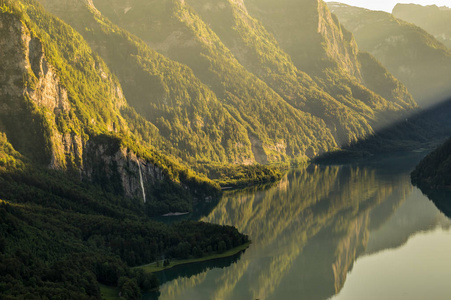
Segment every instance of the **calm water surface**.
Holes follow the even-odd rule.
[[[159,295],[146,295],[145,299],[296,299],[398,299],[451,299],[451,223],[421,191],[411,185],[409,174],[421,157],[413,154],[388,158],[363,165],[315,167],[290,172],[283,180],[276,185],[265,189],[259,188],[227,193],[215,208],[202,220],[218,224],[235,225],[240,231],[249,235],[253,242],[244,254],[236,257],[197,265],[182,266],[159,274],[162,284]]]

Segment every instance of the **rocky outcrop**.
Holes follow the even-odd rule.
[[[162,169],[151,163],[139,157],[133,152],[126,148],[120,145],[120,141],[110,138],[99,137],[88,141],[85,149],[83,161],[84,166],[82,174],[84,179],[94,183],[100,184],[105,188],[109,189],[114,192],[130,198],[140,198],[142,202],[146,202],[146,194],[149,195],[153,187],[165,179]]]
[[[57,120],[63,115],[69,115],[71,110],[67,90],[61,83],[53,67],[47,61],[41,41],[30,31],[28,27],[15,16],[11,14],[0,14],[0,29],[2,38],[0,40],[0,59],[2,63],[0,71],[0,113],[2,117],[4,129],[17,149],[28,154],[33,158],[37,157],[41,162],[45,162],[52,169],[67,169],[70,163],[73,167],[80,167],[83,144],[82,137],[72,132],[62,132],[58,130]],[[21,143],[15,143],[17,136],[26,136],[36,134],[40,136],[32,136],[27,140],[22,139]],[[35,144],[37,139],[46,140],[47,147],[39,147]]]

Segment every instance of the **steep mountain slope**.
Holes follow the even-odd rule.
[[[335,142],[323,121],[299,110],[295,109],[266,84],[244,68],[220,39],[186,2],[172,1],[137,1],[126,3],[119,1],[110,2],[102,1],[93,2],[99,10],[117,24],[142,38],[149,45],[173,59],[186,64],[193,69],[194,74],[209,86],[221,100],[230,113],[248,129],[253,148],[257,161],[268,162],[294,157],[311,156],[335,146]],[[134,8],[127,10],[128,5]]]
[[[128,110],[130,120],[136,116],[127,104],[119,84],[106,65],[91,49],[81,36],[70,27],[46,12],[36,2],[29,0],[4,8],[0,17],[1,39],[0,56],[3,62],[0,72],[1,87],[0,94],[0,130],[4,132],[14,148],[34,163],[63,171],[74,177],[98,184],[123,196],[139,199],[137,203],[142,202],[150,215],[177,210],[191,210],[193,200],[210,192],[217,193],[217,188],[207,179],[202,179],[168,159],[149,146],[151,141],[143,141],[132,133],[120,110]],[[152,125],[135,118],[141,127],[149,129],[148,136],[153,134],[156,139],[161,139]],[[167,192],[167,197],[160,197]],[[200,192],[196,197],[194,191]]]
[[[161,134],[166,137],[172,146],[182,150],[175,154],[187,160],[192,157],[202,160],[218,162],[243,163],[251,163],[255,161],[252,153],[249,139],[245,128],[230,115],[221,105],[213,92],[196,78],[190,69],[185,66],[170,60],[148,47],[140,40],[114,25],[103,17],[88,1],[81,0],[73,1],[56,1],[42,0],[41,2],[46,8],[62,17],[83,35],[94,49],[99,53],[115,73],[124,89],[125,96],[131,105],[143,116],[157,126]]]
[[[397,19],[388,13],[368,10],[337,3],[330,3],[331,10],[337,15],[340,20],[355,36],[360,48],[371,53],[399,79],[404,83],[420,105],[424,107],[430,106],[446,99],[451,95],[451,51],[429,34],[420,28],[401,20]]]
[[[300,1],[286,0],[276,2],[263,0],[247,0],[246,4],[249,12],[257,17],[272,33],[281,46],[291,57],[294,63],[299,69],[308,73],[324,90],[344,104],[357,111],[368,119],[373,121],[371,125],[375,126],[384,119],[390,123],[396,112],[401,112],[405,109],[415,106],[413,99],[404,87],[391,76],[392,85],[396,87],[389,95],[384,91],[378,90],[379,86],[372,81],[372,76],[362,77],[366,74],[379,72],[381,68],[363,70],[374,65],[367,62],[361,63],[361,59],[367,60],[368,56],[360,57],[357,45],[351,33],[342,27],[335,16],[331,14],[324,2],[320,0],[304,0]],[[383,98],[377,93],[384,94],[387,98]],[[367,87],[372,87],[373,91]]]
[[[247,13],[243,2],[225,1],[215,4],[204,1],[169,1],[165,4],[153,1],[132,1],[126,2],[97,0],[93,2],[98,9],[115,23],[139,36],[149,45],[173,59],[180,61],[190,66],[198,78],[207,83],[226,104],[236,107],[239,102],[241,117],[246,120],[264,119],[258,114],[279,114],[274,106],[264,105],[269,109],[249,115],[247,104],[236,100],[245,98],[248,103],[253,101],[262,102],[264,93],[272,98],[271,103],[281,103],[280,108],[288,107],[287,113],[293,108],[306,112],[324,120],[337,143],[341,145],[372,132],[369,123],[373,126],[380,123],[383,114],[376,113],[367,105],[349,98],[335,99],[326,93],[307,75],[296,68],[289,57],[261,24]],[[254,141],[254,151],[262,140],[264,153],[267,157],[272,149],[274,155],[285,147],[287,153],[293,153],[283,140],[273,146],[267,146],[259,133]],[[363,98],[374,107],[379,100],[391,107],[385,99],[370,92]],[[405,99],[399,101],[401,105],[393,105],[402,110],[413,107],[414,103],[405,89]],[[308,157],[317,152],[316,146],[307,151]],[[301,134],[291,131],[293,138]],[[270,155],[269,161],[276,159]],[[281,120],[277,116],[273,120]],[[276,131],[281,131],[272,125]],[[278,135],[285,136],[285,132]]]
[[[307,112],[319,118],[323,119],[330,129],[339,145],[347,144],[356,140],[372,130],[366,119],[355,111],[344,105],[320,89],[314,81],[305,73],[298,70],[294,65],[289,56],[280,47],[274,38],[264,27],[260,22],[250,16],[242,3],[240,5],[232,1],[226,1],[214,6],[208,1],[187,1],[199,14],[202,19],[212,28],[224,44],[244,67],[263,81],[293,107]]]
[[[392,11],[393,15],[398,18],[414,24],[424,29],[435,37],[439,41],[451,49],[451,8],[447,7],[438,7],[435,5],[424,6],[412,4],[397,4]]]

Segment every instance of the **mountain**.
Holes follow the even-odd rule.
[[[263,163],[284,160],[291,158],[312,156],[336,146],[334,139],[323,121],[308,114],[293,108],[263,82],[244,69],[217,37],[198,16],[191,12],[186,5],[175,1],[166,1],[159,3],[141,1],[139,9],[127,11],[127,16],[132,17],[134,22],[139,18],[132,15],[136,12],[148,20],[152,20],[152,24],[141,23],[145,26],[152,29],[144,32],[148,35],[155,35],[156,44],[149,46],[160,51],[167,57],[185,64],[193,70],[194,74],[214,92],[231,115],[245,127],[247,131],[248,138],[252,144],[252,150],[256,161]],[[160,39],[166,38],[171,39],[172,30],[185,32],[188,42],[166,42]],[[149,40],[118,21],[120,27],[127,29],[141,38],[149,45]],[[108,17],[108,13],[104,11],[102,3],[94,2],[97,8]],[[125,3],[119,2],[105,5],[108,9]],[[154,23],[164,22],[158,30]],[[170,43],[165,52],[161,51],[167,43]],[[163,13],[158,13],[159,8],[163,9]],[[190,22],[195,22],[195,26],[191,27]],[[180,16],[187,18],[186,23]]]
[[[443,6],[442,8],[435,5],[424,6],[412,4],[397,4],[392,11],[393,15],[398,18],[414,24],[424,29],[428,32],[432,34],[435,38],[446,46],[451,49],[451,8]]]
[[[41,1],[49,10],[58,14],[62,17],[84,36],[92,48],[96,50],[107,63],[115,73],[124,89],[124,94],[130,104],[146,119],[154,124],[162,135],[166,138],[171,146],[183,150],[175,154],[189,160],[191,156],[201,160],[217,162],[228,162],[238,164],[247,164],[255,162],[251,149],[251,145],[245,128],[237,121],[231,115],[219,102],[216,96],[208,87],[195,77],[191,70],[185,66],[170,60],[148,47],[140,40],[108,21],[88,1]]]
[[[187,2],[212,29],[240,63],[250,72],[254,74],[276,92],[289,104],[297,109],[305,111],[319,118],[323,119],[331,130],[338,145],[346,144],[364,135],[372,130],[365,117],[333,98],[324,91],[313,81],[311,77],[297,68],[292,61],[290,56],[282,49],[274,38],[259,21],[251,16],[242,3],[238,5],[230,1],[226,2],[213,8],[207,1],[189,1]]]
[[[287,158],[303,156],[312,157],[328,148],[343,145],[373,132],[374,128],[395,115],[394,111],[405,112],[416,106],[407,90],[399,89],[401,98],[387,100],[363,87],[355,91],[354,98],[349,88],[337,99],[333,97],[309,75],[295,65],[293,58],[267,28],[266,24],[253,17],[252,10],[248,10],[248,2],[224,1],[220,6],[202,1],[166,1],[162,2],[136,1],[127,2],[98,0],[92,2],[98,10],[116,24],[136,35],[152,48],[172,59],[188,65],[198,77],[210,87],[233,116],[243,120],[249,132],[254,154],[259,162],[269,162]]]
[[[263,1],[259,12],[254,1],[249,1],[249,12],[243,2],[230,0],[219,6],[219,16],[231,11],[234,18],[223,23],[206,13],[209,3],[201,1],[166,1],[40,0],[2,0],[0,6],[0,225],[0,295],[5,299],[27,297],[85,299],[101,298],[100,284],[117,287],[124,298],[139,299],[141,290],[158,287],[155,277],[131,268],[161,259],[182,259],[214,255],[247,243],[249,239],[231,226],[218,226],[201,222],[160,223],[149,218],[171,212],[192,212],[201,204],[208,205],[221,194],[218,184],[239,186],[254,182],[280,178],[280,172],[274,168],[252,164],[305,160],[372,134],[376,129],[406,116],[417,108],[406,88],[370,55],[359,51],[351,34],[341,27],[322,1],[282,2],[284,18],[293,18],[299,10],[308,15],[305,31],[300,31],[298,23],[282,23],[294,33],[288,37],[272,26],[279,16],[271,15],[271,5]],[[298,38],[309,46],[304,48],[288,43]]]
[[[21,6],[13,5],[1,15],[2,33],[0,56],[5,63],[0,68],[1,92],[0,130],[6,134],[7,139],[16,150],[35,164],[68,173],[72,177],[100,185],[123,196],[140,199],[152,214],[179,209],[190,211],[194,200],[217,192],[218,187],[206,178],[202,178],[163,155],[151,146],[151,140],[144,141],[131,130],[121,111],[129,111],[128,119],[133,119],[146,129],[147,136],[157,141],[162,139],[153,125],[139,119],[127,103],[119,83],[103,61],[89,46],[77,32],[45,11],[35,1],[23,1]],[[173,197],[160,197],[167,190]]]
[[[341,23],[354,34],[360,48],[372,54],[395,76],[408,88],[420,106],[429,107],[451,97],[451,51],[431,35],[419,27],[396,18],[391,14],[380,11],[372,11],[339,3],[333,2],[328,4],[332,12],[337,16]]]
[[[268,1],[250,0],[248,6],[250,12],[255,14],[272,33],[279,43],[292,58],[295,65],[309,74],[318,82],[320,86],[340,101],[358,111],[369,119],[374,119],[380,121],[385,118],[392,120],[395,111],[399,112],[408,107],[415,107],[414,101],[403,85],[392,76],[385,76],[389,73],[376,63],[373,58],[360,52],[352,34],[340,25],[335,16],[331,14],[326,4],[322,1],[305,0],[301,1],[286,0],[275,3]],[[380,78],[386,78],[387,87],[390,86],[390,91],[380,89],[381,86],[376,83]]]

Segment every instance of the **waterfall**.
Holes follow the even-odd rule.
[[[142,173],[140,163],[138,159],[137,163],[139,168],[139,174],[140,182],[143,196],[143,200],[145,204],[146,202],[146,196],[144,186]]]

